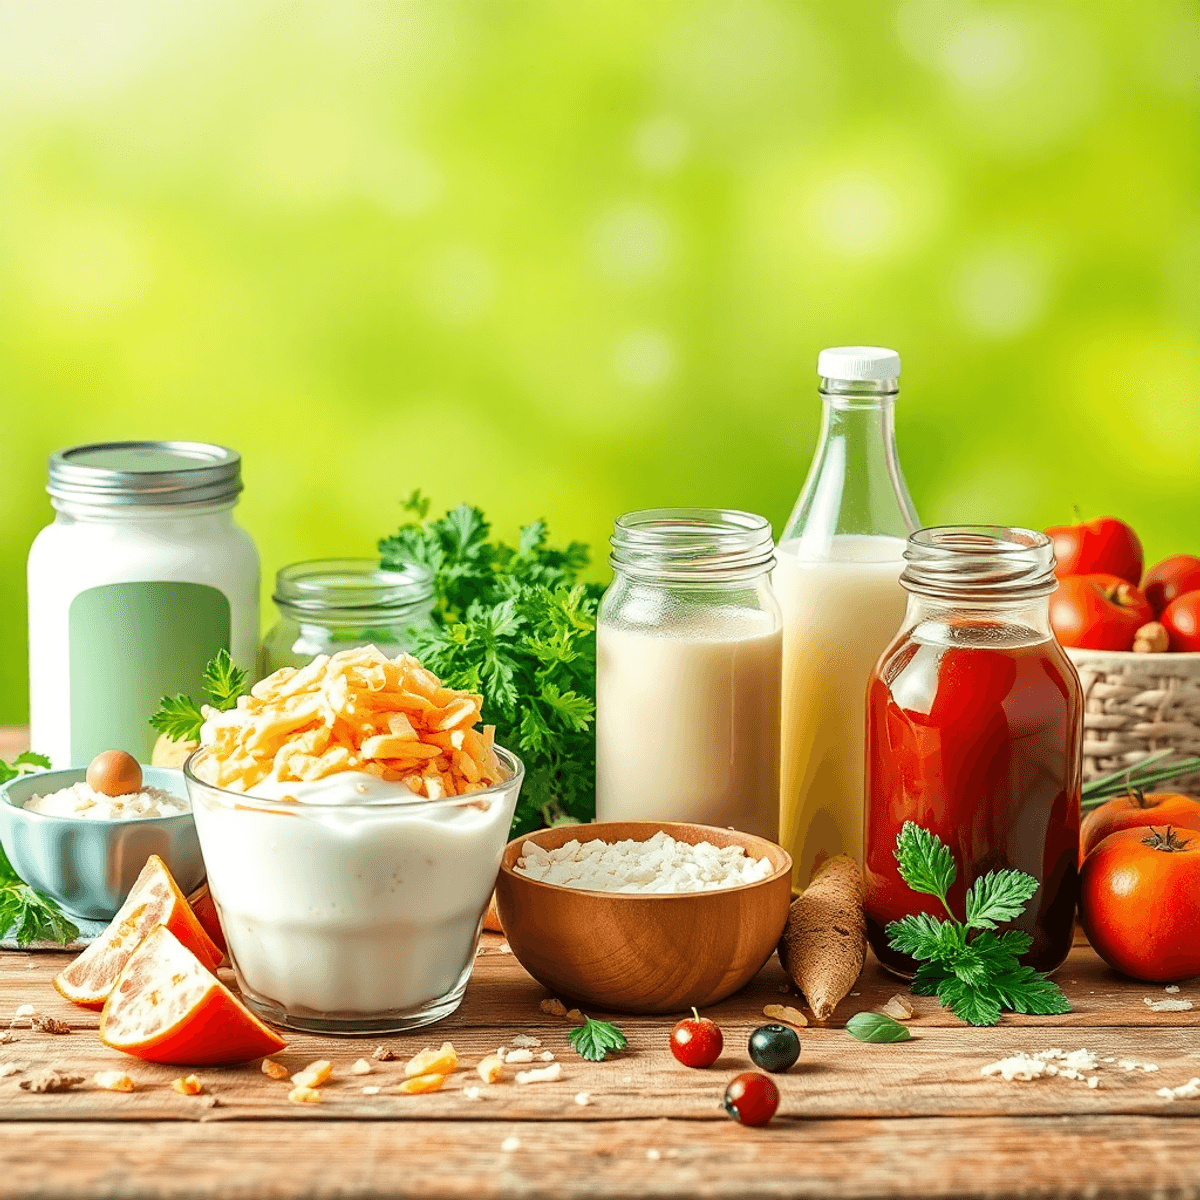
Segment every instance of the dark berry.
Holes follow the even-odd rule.
[[[784,1024],[772,1023],[757,1028],[750,1037],[748,1049],[752,1061],[761,1069],[774,1073],[787,1071],[797,1060],[801,1051],[801,1043],[794,1030]]]

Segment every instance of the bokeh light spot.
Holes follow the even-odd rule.
[[[675,375],[677,356],[674,340],[664,331],[651,328],[629,329],[621,335],[616,344],[614,354],[614,368],[617,379],[625,386],[633,390],[644,391],[660,388]]]
[[[662,274],[668,265],[674,249],[671,225],[666,215],[656,208],[643,203],[630,202],[616,206],[600,216],[592,229],[591,246],[594,261],[601,275],[614,283],[629,286],[645,284]]]
[[[1008,338],[1026,332],[1042,318],[1046,310],[1048,285],[1046,268],[1039,257],[1030,251],[1015,247],[995,247],[976,252],[963,262],[958,273],[955,291],[957,307],[963,322],[974,331],[995,338]]]

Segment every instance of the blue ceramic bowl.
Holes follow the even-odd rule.
[[[53,793],[85,779],[86,767],[24,775],[0,787],[0,844],[17,874],[34,889],[53,898],[70,917],[108,922],[116,914],[151,853],[163,859],[185,896],[204,880],[205,868],[191,812],[165,817],[112,821],[53,816],[26,810],[22,805],[33,796]],[[142,766],[144,784],[187,798],[181,770]]]

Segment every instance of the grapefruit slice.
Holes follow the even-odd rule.
[[[188,902],[198,920],[215,945],[227,955],[228,947],[220,923],[219,914],[206,881],[195,891],[188,896]]]
[[[126,962],[104,1007],[100,1023],[100,1039],[107,1045],[147,1061],[174,1065],[205,1066],[238,1063],[284,1050],[286,1042],[253,1015],[168,928],[159,926],[144,939]]]
[[[106,930],[54,979],[54,985],[65,998],[81,1006],[96,1009],[102,1008],[121,970],[140,942],[158,925],[166,925],[209,969],[215,969],[222,959],[222,953],[202,927],[161,859],[151,854],[122,907]]]

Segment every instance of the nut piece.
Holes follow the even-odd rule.
[[[378,1045],[371,1055],[376,1061],[393,1061],[396,1057],[395,1053],[388,1047],[384,1045]]]
[[[357,1075],[365,1075],[371,1073],[372,1069],[370,1062],[363,1058],[354,1062],[349,1069],[352,1074]]]
[[[331,1061],[326,1060],[317,1060],[290,1078],[297,1089],[309,1089],[318,1087],[330,1078],[332,1071]]]
[[[396,1091],[401,1094],[419,1094],[437,1091],[441,1089],[445,1083],[446,1075],[439,1073],[419,1074],[409,1078],[397,1086]]]
[[[532,1051],[527,1049],[516,1049],[507,1052],[504,1056],[504,1061],[513,1064],[519,1064],[530,1063],[534,1061],[534,1057]]]
[[[102,1089],[127,1093],[133,1092],[136,1085],[130,1076],[117,1070],[109,1070],[96,1073],[92,1078],[96,1086]]]
[[[541,1001],[539,1006],[541,1011],[552,1016],[565,1017],[568,1011],[562,1001],[555,998],[546,998]]]
[[[458,1067],[458,1056],[451,1042],[444,1042],[439,1050],[425,1049],[406,1063],[404,1070],[406,1076],[411,1077],[429,1074],[449,1074]]]
[[[537,1068],[517,1073],[515,1077],[517,1085],[525,1085],[540,1082],[550,1082],[557,1081],[561,1075],[561,1063],[555,1062],[544,1068]]]
[[[314,1088],[303,1086],[296,1086],[288,1093],[288,1100],[296,1104],[321,1103],[323,1098],[320,1092]]]
[[[197,1075],[193,1074],[175,1079],[172,1083],[172,1089],[179,1094],[190,1096],[200,1095],[203,1091],[203,1085]]]
[[[879,1009],[881,1013],[899,1021],[906,1021],[912,1019],[916,1012],[905,997],[899,994],[895,994]]]
[[[53,1069],[47,1069],[29,1079],[20,1081],[19,1086],[22,1090],[37,1093],[42,1093],[64,1091],[72,1089],[84,1081],[84,1076],[63,1073]]]
[[[282,1080],[288,1078],[289,1074],[288,1068],[283,1065],[268,1058],[263,1060],[261,1067],[263,1073],[272,1079],[277,1080]]]
[[[773,1020],[799,1027],[806,1027],[808,1023],[807,1019],[801,1011],[793,1007],[777,1004],[771,1004],[764,1007],[763,1012],[765,1016]]]
[[[1138,653],[1159,653],[1166,652],[1169,647],[1169,635],[1164,626],[1158,622],[1149,622],[1141,627],[1136,631],[1132,650]]]
[[[32,1031],[36,1032],[60,1035],[72,1033],[70,1026],[65,1022],[41,1013],[35,1012],[30,1015],[30,1026]]]
[[[484,1058],[477,1066],[477,1073],[484,1083],[493,1084],[497,1082],[503,1077],[504,1067],[504,1060],[496,1055],[491,1055]]]

